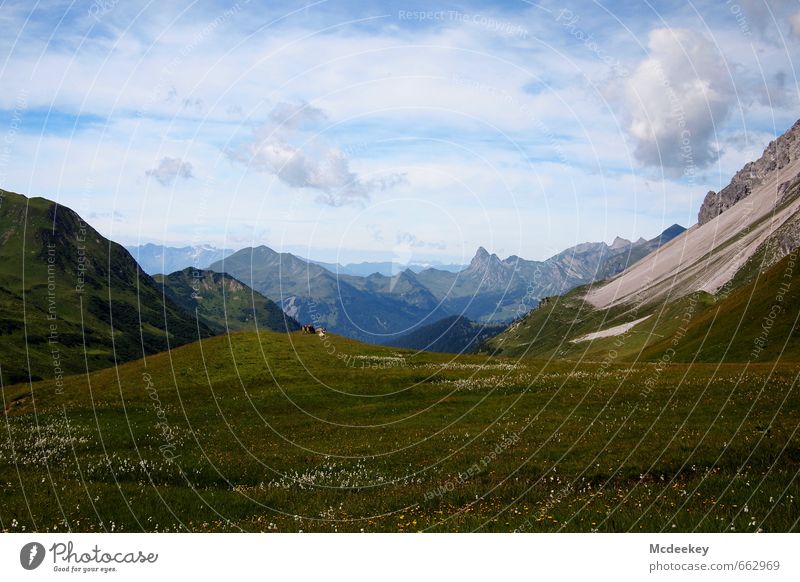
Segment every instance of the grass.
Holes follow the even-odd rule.
[[[797,364],[628,364],[606,358],[578,363],[421,353],[367,345],[333,335],[325,337],[268,332],[215,337],[114,368],[66,378],[61,393],[49,382],[6,387],[2,392],[5,414],[0,441],[0,529],[7,531],[604,531],[798,531],[799,462]]]
[[[481,349],[486,353],[517,357],[557,358],[602,360],[611,351],[622,361],[657,361],[668,353],[671,362],[745,363],[750,362],[800,362],[800,327],[797,320],[800,309],[800,286],[797,275],[800,271],[797,252],[786,256],[763,272],[758,270],[744,284],[724,286],[716,295],[699,292],[673,300],[637,306],[624,305],[598,311],[583,299],[588,288],[577,289],[532,312],[501,334],[487,341]],[[650,316],[624,334],[588,341],[570,341],[587,334],[645,317]]]

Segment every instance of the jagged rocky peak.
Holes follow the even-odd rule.
[[[619,249],[624,248],[632,244],[629,240],[617,236],[614,240],[610,246],[610,248],[615,250]]]
[[[493,263],[501,263],[500,259],[495,254],[491,254],[482,246],[478,248],[478,249],[469,266],[471,269],[480,268],[485,268]]]
[[[783,168],[800,157],[800,119],[789,130],[769,144],[760,158],[745,165],[741,170],[736,173],[729,184],[719,192],[709,191],[705,198],[698,215],[698,223],[702,225],[711,220],[738,202],[750,195],[753,190],[762,184],[779,170]]]

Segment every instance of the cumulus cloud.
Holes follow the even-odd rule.
[[[178,178],[188,179],[193,177],[192,170],[192,164],[179,158],[164,157],[160,161],[157,167],[152,169],[146,170],[145,174],[156,179],[164,186],[170,186],[174,184]]]
[[[271,112],[267,123],[255,131],[253,138],[228,151],[230,159],[246,164],[250,168],[277,176],[283,183],[294,188],[305,188],[317,191],[317,201],[332,206],[365,203],[373,193],[383,191],[406,181],[404,175],[394,174],[366,180],[350,169],[349,159],[339,148],[328,145],[322,137],[314,132],[315,125],[328,119],[324,112],[306,103],[278,103]]]
[[[719,152],[716,136],[717,127],[727,116],[735,101],[735,93],[724,63],[714,45],[700,33],[678,29],[656,29],[649,34],[649,57],[639,65],[627,81],[625,89],[625,99],[628,133],[635,145],[635,157],[646,166],[663,168],[668,175],[690,175],[698,168],[705,167],[717,159]]]

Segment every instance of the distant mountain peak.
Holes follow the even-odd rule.
[[[631,241],[617,236],[614,240],[610,246],[610,248],[615,250],[623,248],[632,245]]]
[[[496,266],[502,266],[503,263],[495,253],[490,254],[485,248],[481,246],[478,249],[468,268],[474,271],[477,270],[482,270]]]

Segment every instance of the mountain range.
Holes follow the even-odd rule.
[[[684,228],[674,224],[652,240],[629,241],[618,237],[610,246],[604,242],[579,244],[544,261],[529,261],[513,255],[503,260],[480,247],[468,266],[456,272],[438,268],[427,268],[415,273],[410,267],[392,276],[375,273],[365,276],[348,275],[302,259],[289,253],[278,253],[265,246],[243,249],[211,265],[209,270],[228,273],[276,302],[291,316],[300,321],[324,326],[337,333],[372,343],[388,343],[405,334],[449,316],[461,316],[477,322],[492,323],[510,322],[536,306],[540,298],[565,292],[577,286],[615,274],[681,233]]]

